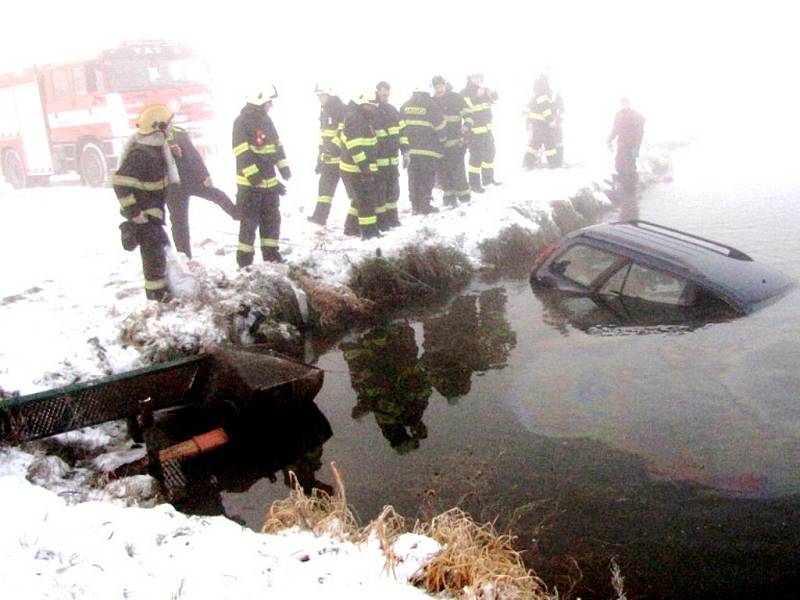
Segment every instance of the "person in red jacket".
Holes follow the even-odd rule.
[[[607,141],[610,150],[616,138],[616,153],[615,166],[617,174],[616,179],[622,187],[623,191],[632,192],[635,188],[638,178],[636,163],[643,137],[645,118],[638,112],[630,108],[630,103],[628,99],[623,97],[620,101],[620,110],[616,113],[612,129]]]

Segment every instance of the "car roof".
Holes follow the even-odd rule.
[[[605,223],[577,230],[571,234],[570,238],[582,237],[597,240],[642,256],[651,257],[671,268],[675,272],[718,293],[729,303],[744,313],[749,312],[762,302],[778,295],[792,285],[792,280],[777,270],[755,262],[751,257],[732,247],[685,232],[646,221],[638,220],[615,223]]]

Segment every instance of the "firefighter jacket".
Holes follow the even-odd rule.
[[[372,122],[366,108],[351,101],[347,106],[342,130],[336,142],[340,150],[340,170],[349,173],[372,173],[377,172],[377,146],[378,142]]]
[[[464,122],[471,134],[476,136],[487,133],[492,130],[492,113],[491,106],[497,99],[497,94],[472,83],[468,83],[466,87],[462,90],[460,94],[463,98],[467,106],[467,112],[465,116]],[[482,94],[480,92],[481,89],[487,90]]]
[[[177,168],[181,183],[190,187],[202,187],[204,182],[210,175],[208,170],[200,154],[192,142],[189,133],[185,130],[177,126],[173,126],[167,135],[167,144],[172,148],[176,146],[179,148],[179,152],[172,151]]]
[[[550,124],[554,121],[556,116],[553,103],[554,98],[550,88],[549,81],[546,76],[542,75],[537,78],[534,84],[534,94],[527,106],[526,118],[527,124],[532,125],[538,123]]]
[[[321,108],[320,117],[320,137],[318,159],[319,164],[339,165],[340,148],[334,141],[339,135],[344,122],[344,116],[346,108],[341,99],[337,96],[330,96],[326,104]]]
[[[270,189],[278,187],[279,183],[275,171],[277,167],[282,177],[287,180],[291,175],[287,159],[276,129],[271,119],[264,111],[263,107],[247,103],[233,123],[232,146],[236,161],[236,179],[238,187]]]
[[[390,165],[397,166],[401,163],[397,151],[405,152],[408,148],[408,141],[401,134],[402,129],[405,125],[399,112],[393,105],[388,103],[379,103],[375,118],[375,130],[378,141],[378,167],[382,168]]]
[[[411,98],[401,107],[400,112],[404,122],[403,135],[408,141],[410,155],[415,156],[427,156],[435,158],[441,158],[445,139],[445,132],[446,124],[442,110],[433,100],[430,95],[424,92],[414,92]]]
[[[132,145],[119,168],[112,178],[112,184],[120,205],[120,212],[126,219],[130,219],[142,212],[150,219],[162,224],[165,222],[164,206],[167,187],[169,183],[163,145],[148,145],[136,142]]]
[[[637,149],[640,147],[643,137],[645,118],[638,112],[630,108],[625,108],[620,110],[616,113],[611,134],[608,139],[609,144],[617,137],[618,148],[633,148]]]
[[[448,91],[440,97],[433,98],[435,104],[442,110],[444,118],[446,124],[444,132],[445,138],[444,145],[445,149],[456,147],[463,145],[463,120],[468,114],[468,108],[465,99],[458,94],[452,91]]]

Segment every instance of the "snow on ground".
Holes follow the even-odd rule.
[[[139,252],[124,252],[119,244],[118,207],[112,190],[62,185],[52,187],[0,192],[4,217],[0,226],[0,252],[8,266],[0,283],[0,387],[24,394],[143,366],[141,354],[119,340],[120,325],[130,314],[156,314],[163,330],[195,347],[216,343],[224,339],[210,306],[196,303],[159,307],[145,303]],[[282,201],[281,250],[288,262],[284,265],[262,264],[258,255],[253,268],[285,275],[289,264],[300,265],[314,276],[328,283],[345,283],[351,266],[380,248],[385,257],[410,244],[439,243],[452,244],[480,263],[478,244],[515,222],[535,231],[534,213],[548,210],[551,201],[566,198],[602,179],[602,174],[581,168],[510,173],[503,186],[473,197],[472,203],[426,216],[412,216],[405,196],[400,199],[402,227],[366,242],[342,234],[347,202],[341,184],[327,229],[306,222],[315,202],[314,179],[295,185],[290,181],[290,192]],[[235,260],[238,226],[216,207],[203,199],[193,198],[190,212],[195,270],[208,280],[215,294],[227,293],[213,282],[240,278]],[[232,196],[236,191],[222,186]]]
[[[311,598],[317,597],[397,600],[429,597],[405,582],[432,551],[430,539],[417,544],[405,537],[398,539],[398,552],[404,559],[393,573],[384,568],[385,559],[376,540],[358,545],[294,529],[271,535],[258,534],[222,517],[190,517],[177,512],[167,504],[148,509],[95,501],[72,505],[50,491],[33,486],[20,476],[0,476],[0,496],[6,500],[0,515],[0,587],[5,598],[139,598],[149,600],[184,598],[200,599]],[[25,502],[8,507],[7,499],[25,498]]]
[[[11,448],[0,450],[0,495],[5,501],[0,517],[0,588],[6,598],[247,598],[280,597],[414,598],[425,594],[407,584],[407,578],[431,555],[431,540],[402,538],[404,560],[391,575],[375,542],[360,546],[300,531],[271,535],[256,534],[222,517],[187,517],[164,505],[154,505],[154,483],[146,476],[104,482],[98,472],[114,469],[121,457],[131,460],[141,456],[118,423],[60,436],[71,443],[99,449],[91,464],[71,467],[57,457]],[[119,243],[117,202],[111,189],[90,189],[63,183],[46,188],[17,190],[1,187],[0,251],[6,264],[0,286],[0,388],[25,394],[143,366],[142,352],[124,344],[119,333],[128,318],[146,318],[163,335],[181,339],[197,348],[226,338],[212,307],[201,302],[174,302],[164,306],[144,300],[139,253],[124,252]],[[409,244],[442,243],[454,245],[479,264],[478,244],[515,222],[534,231],[537,211],[549,211],[551,201],[565,199],[603,179],[610,170],[611,156],[571,168],[525,172],[509,168],[497,172],[504,183],[462,206],[427,216],[411,216],[405,191],[401,199],[401,227],[367,243],[342,235],[347,202],[342,188],[337,193],[328,227],[323,229],[306,221],[316,201],[315,178],[295,176],[282,203],[282,249],[287,265],[257,263],[251,270],[285,275],[291,263],[328,283],[345,283],[350,267],[379,249],[387,257]],[[202,199],[192,199],[191,217],[195,275],[220,302],[234,302],[241,274],[235,264],[238,227],[218,209]],[[221,185],[232,196],[231,186]]]

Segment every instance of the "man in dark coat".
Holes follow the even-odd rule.
[[[125,151],[119,168],[112,178],[112,185],[120,205],[120,212],[127,220],[121,225],[123,246],[130,251],[139,246],[142,260],[146,298],[165,302],[169,297],[166,275],[166,257],[164,248],[170,244],[164,228],[164,211],[166,191],[169,181],[166,155],[169,151],[165,144],[173,115],[172,111],[162,104],[154,104],[142,108],[137,121],[137,133]]]
[[[260,244],[263,260],[270,262],[284,262],[279,250],[281,217],[279,207],[279,199],[286,191],[286,186],[277,179],[276,168],[285,182],[292,176],[276,127],[268,114],[277,95],[277,90],[273,85],[270,91],[261,90],[248,100],[233,124],[232,141],[233,152],[236,158],[237,204],[240,214],[239,246],[237,252],[237,263],[241,268],[252,264],[255,253],[255,238],[257,229],[260,234]]]
[[[334,195],[340,178],[339,161],[340,150],[335,142],[344,123],[344,115],[346,108],[341,99],[328,87],[318,85],[315,90],[321,106],[320,115],[320,137],[317,164],[315,171],[319,176],[318,197],[314,212],[307,220],[320,225],[325,225],[329,216]]]
[[[468,76],[467,84],[460,94],[464,99],[467,105],[467,112],[464,120],[467,130],[467,140],[469,152],[469,162],[468,173],[470,188],[473,193],[483,193],[485,190],[483,186],[500,184],[494,178],[495,143],[492,131],[493,127],[492,104],[498,100],[497,93],[483,85],[483,75],[479,73],[474,73]]]
[[[467,113],[467,106],[463,97],[453,91],[449,83],[441,76],[436,76],[431,80],[434,91],[433,101],[441,108],[446,123],[443,156],[439,164],[439,178],[443,192],[443,202],[445,206],[456,206],[458,201],[468,202],[471,197],[464,164],[466,151],[463,120]]]
[[[437,169],[443,154],[446,125],[441,107],[433,101],[426,85],[421,85],[416,88],[411,97],[399,110],[404,124],[401,137],[408,143],[408,185],[412,214],[425,214],[438,212],[438,208],[431,206],[432,194]]]
[[[218,206],[232,218],[238,220],[238,212],[234,203],[222,190],[214,187],[208,170],[200,154],[195,147],[187,131],[174,125],[167,136],[167,141],[175,161],[181,183],[169,185],[166,202],[169,213],[173,240],[177,251],[182,252],[188,257],[192,258],[189,225],[189,197],[196,196],[209,200]]]

